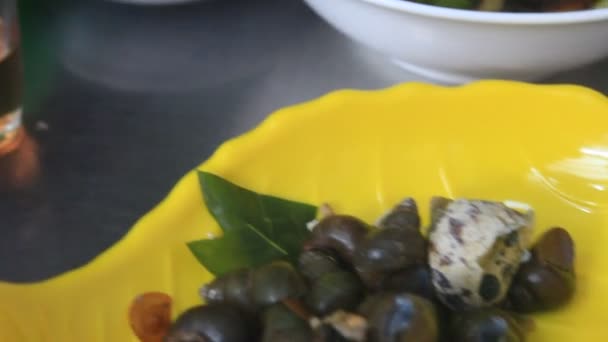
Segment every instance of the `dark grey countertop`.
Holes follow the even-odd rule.
[[[160,201],[180,177],[208,157],[221,142],[253,127],[269,113],[283,106],[310,99],[337,88],[376,89],[400,82],[420,79],[386,62],[383,57],[348,40],[320,20],[299,0],[225,0],[166,7],[133,6],[102,1],[66,1],[46,2],[22,0],[22,20],[27,78],[26,120],[29,136],[18,151],[0,160],[0,279],[10,281],[30,281],[43,279],[82,265],[122,237],[136,220]],[[577,83],[608,93],[608,60],[598,64],[551,77],[546,83]]]

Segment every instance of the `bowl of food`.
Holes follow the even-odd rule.
[[[479,79],[507,79],[525,81],[534,81],[558,72],[592,63],[608,56],[608,46],[605,41],[608,30],[608,8],[602,8],[606,4],[594,1],[564,0],[480,0],[441,0],[431,1],[383,0],[338,0],[334,1],[306,0],[308,5],[335,28],[351,38],[386,55],[389,60],[412,72],[443,83],[463,83]]]
[[[378,91],[343,90],[276,112],[255,129],[222,145],[207,161],[181,179],[165,200],[137,222],[125,237],[86,266],[40,283],[24,284],[0,283],[0,341],[139,341],[172,341],[209,340],[214,331],[230,341],[276,341],[283,336],[306,341],[314,332],[332,340],[386,341],[381,332],[410,334],[403,327],[417,327],[411,341],[437,341],[440,336],[476,336],[487,333],[505,337],[507,341],[602,341],[608,339],[603,312],[608,304],[607,279],[602,271],[608,267],[608,233],[605,228],[608,220],[608,98],[585,87],[562,85],[539,85],[502,81],[482,81],[459,87],[443,87],[413,82]]]

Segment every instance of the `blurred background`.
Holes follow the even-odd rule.
[[[26,81],[24,121],[28,134],[18,149],[0,159],[0,279],[19,282],[40,280],[82,265],[122,237],[133,223],[162,199],[180,177],[206,159],[221,142],[250,129],[277,108],[310,99],[339,88],[375,89],[406,81],[426,81],[391,64],[382,56],[348,39],[321,20],[300,0],[231,0],[197,1],[165,6],[120,3],[103,0],[21,0],[20,11]],[[543,79],[542,83],[571,83],[584,85],[608,94],[608,59],[595,64]]]

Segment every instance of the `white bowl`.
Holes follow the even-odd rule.
[[[502,13],[444,8],[400,0],[305,0],[311,8],[337,29],[353,39],[382,52],[399,65],[412,72],[446,83],[464,83],[479,79],[509,79],[525,81],[534,81],[560,71],[588,64],[608,56],[608,8],[558,13]]]

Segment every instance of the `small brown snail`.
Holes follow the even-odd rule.
[[[575,291],[574,250],[574,243],[568,232],[562,228],[552,228],[543,234],[532,249],[532,257],[526,263],[522,264],[515,276],[504,306],[515,311],[525,313],[549,310],[556,308],[566,303],[573,295]]]

